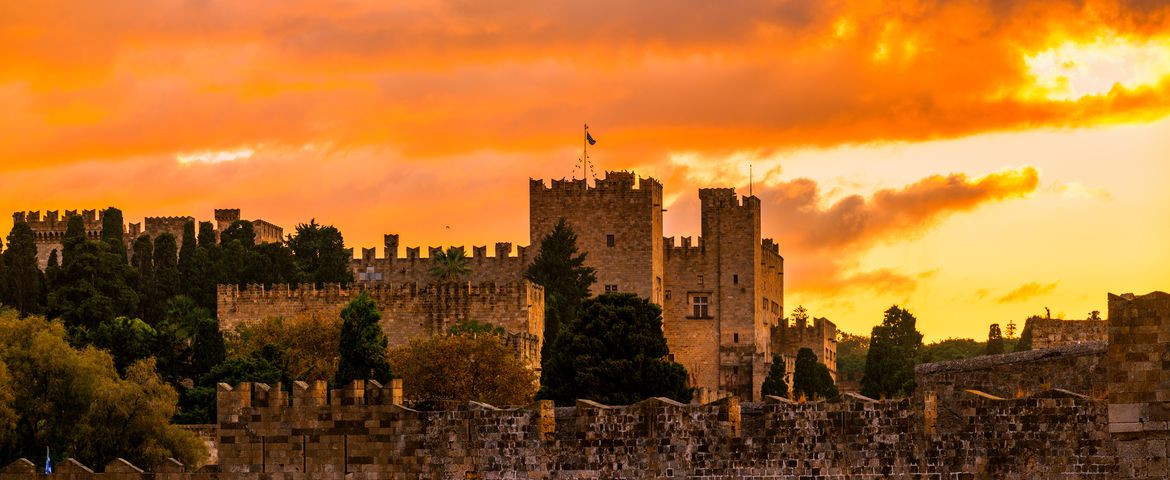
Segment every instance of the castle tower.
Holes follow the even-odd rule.
[[[551,232],[560,218],[565,218],[576,234],[578,248],[587,254],[586,265],[597,269],[597,280],[591,293],[597,295],[612,291],[633,293],[662,305],[664,284],[662,242],[662,185],[652,178],[641,178],[636,184],[633,172],[605,172],[605,178],[597,180],[595,186],[590,187],[585,180],[553,180],[551,187],[545,187],[543,180],[530,180],[530,241],[533,248],[539,250],[541,240]]]

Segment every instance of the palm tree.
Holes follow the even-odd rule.
[[[468,266],[468,260],[462,247],[449,247],[445,252],[441,250],[436,253],[433,259],[435,265],[430,270],[430,274],[435,278],[437,282],[444,283],[455,282],[461,277],[469,274],[471,270]]]

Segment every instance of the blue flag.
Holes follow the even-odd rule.
[[[589,132],[586,132],[586,139],[590,145],[594,145],[596,142]]]
[[[46,450],[46,457],[44,469],[44,474],[47,475],[53,473],[51,464],[51,460],[50,455],[49,448],[47,445]]]

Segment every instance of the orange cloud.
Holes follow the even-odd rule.
[[[1057,286],[1059,282],[1055,282],[1048,284],[1041,284],[1037,282],[1029,282],[1011,291],[997,300],[1000,303],[1007,303],[1020,302],[1051,293]]]
[[[60,0],[32,4],[16,2],[0,7],[0,98],[8,109],[0,124],[0,168],[172,155],[263,144],[292,148],[323,141],[341,148],[390,147],[413,159],[491,151],[542,155],[573,143],[579,123],[586,118],[605,132],[613,167],[658,163],[673,149],[715,153],[762,148],[784,149],[881,141],[920,140],[1043,126],[1073,127],[1164,116],[1170,109],[1170,83],[1154,74],[1136,84],[1121,76],[1113,90],[1068,101],[1035,97],[1028,57],[1067,44],[1107,37],[1142,43],[1155,38],[1170,27],[1165,4],[1103,0],[999,2],[961,1],[716,2],[679,8],[670,2],[543,2],[516,0],[487,7],[463,0],[403,4],[363,1],[323,6],[313,2],[120,2],[116,5]]]

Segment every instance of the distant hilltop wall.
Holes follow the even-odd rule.
[[[1095,342],[1103,342],[1107,340],[1107,320],[1074,320],[1035,318],[1027,319],[1026,326],[1030,328],[1033,349],[1040,349],[1053,348],[1071,344]]]
[[[361,248],[361,258],[352,259],[349,265],[357,282],[404,283],[428,284],[435,279],[429,270],[435,266],[434,258],[438,252],[447,250],[443,246],[415,247],[405,247],[405,257],[399,255],[399,234],[386,234],[384,238],[383,257],[377,257],[375,248]],[[504,284],[514,282],[524,278],[524,274],[534,255],[527,246],[517,246],[513,256],[513,244],[509,242],[496,242],[492,251],[495,256],[488,256],[488,246],[475,246],[464,250],[470,271],[466,280],[474,284],[489,282]]]
[[[539,366],[539,353],[544,334],[544,294],[542,286],[526,281],[516,281],[505,284],[485,283],[435,284],[420,287],[416,284],[356,283],[346,290],[335,284],[326,284],[320,289],[309,283],[293,287],[282,283],[265,289],[262,285],[250,285],[244,288],[234,285],[219,285],[217,295],[217,313],[221,330],[230,330],[241,324],[253,324],[272,317],[290,318],[305,314],[337,316],[346,305],[361,292],[366,292],[376,301],[382,317],[381,322],[391,347],[405,344],[416,338],[423,338],[444,332],[457,323],[470,320],[502,327],[510,336],[505,340],[516,348],[523,361],[530,366]]]

